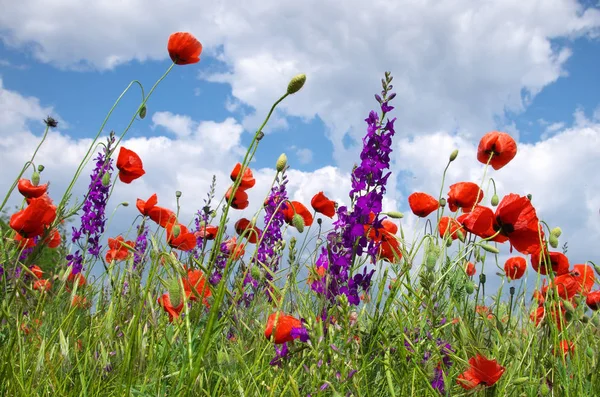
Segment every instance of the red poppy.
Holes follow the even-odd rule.
[[[196,237],[194,233],[190,232],[186,226],[180,224],[176,225],[179,226],[179,233],[175,237],[175,229],[174,231],[175,224],[169,224],[166,226],[167,234],[167,243],[173,248],[178,249],[184,251],[189,251],[196,247],[197,242]]]
[[[541,303],[536,310],[530,314],[530,319],[535,322],[535,326],[538,327],[542,320],[544,319],[545,315],[545,311],[544,307]]]
[[[545,287],[542,291],[543,294],[546,295],[547,289],[554,289],[555,285],[559,296],[563,299],[569,300],[575,296],[580,290],[580,286],[577,281],[575,277],[569,273],[555,276],[553,283],[552,281],[549,286]]]
[[[33,284],[33,288],[34,290],[43,291],[49,291],[51,288],[51,283],[49,280],[45,279],[37,279]]]
[[[563,324],[566,320],[566,310],[561,301],[560,305],[554,305],[550,310],[550,316],[554,321],[557,327],[558,331],[562,331]],[[530,315],[530,319],[536,323],[536,328],[545,318],[547,313],[546,312],[545,307],[541,305]]]
[[[53,229],[50,236],[46,238],[45,242],[49,248],[57,248],[61,243],[61,236],[58,230],[59,229]]]
[[[447,202],[449,206],[450,211],[454,212],[461,208],[464,212],[468,212],[483,199],[483,192],[476,183],[468,182],[460,182],[450,186],[450,190],[448,194],[448,198]]]
[[[255,226],[251,226],[251,222],[245,218],[240,218],[235,224],[235,229],[238,235],[244,234],[244,238],[246,238],[249,243],[256,244],[260,235],[263,234],[261,230]]]
[[[30,238],[41,235],[48,226],[50,226],[56,217],[56,206],[53,205],[51,199],[45,194],[36,198],[32,198],[28,200],[29,205],[24,209],[12,215],[9,223],[10,227],[25,238]]]
[[[121,146],[120,151],[118,156],[116,165],[119,170],[119,179],[124,183],[128,184],[137,179],[145,174],[142,161],[138,155],[134,152]]]
[[[541,255],[542,251],[546,252],[546,248],[541,248],[531,255],[531,262],[532,266],[536,272],[543,275],[547,275],[547,270],[549,266],[556,275],[562,275],[568,273],[570,265],[568,259],[565,255],[560,252],[549,252],[545,258]]]
[[[477,356],[469,359],[470,366],[468,370],[458,376],[457,383],[466,390],[470,390],[481,384],[488,387],[493,385],[498,381],[505,371],[505,367],[498,364],[496,360],[489,360],[478,353]]]
[[[481,139],[478,147],[477,156],[478,161],[484,164],[489,163],[496,170],[500,169],[510,162],[516,155],[517,151],[517,146],[515,140],[508,134],[503,132],[493,131],[484,135]],[[490,161],[490,156],[492,157]]]
[[[375,213],[371,213],[369,219],[370,224],[364,225],[365,232],[368,238],[376,242],[380,242],[378,253],[379,258],[386,260],[391,263],[398,263],[402,256],[400,244],[395,235],[398,231],[398,227],[394,222],[387,219],[382,220],[381,223],[382,227],[378,228],[373,228],[372,223],[375,217]]]
[[[595,282],[595,277],[593,268],[591,266],[583,264],[577,264],[573,266],[573,269],[570,273],[575,279],[579,287],[579,292],[584,295],[588,294],[593,286]]]
[[[106,262],[121,261],[127,259],[131,254],[131,250],[135,245],[135,243],[131,241],[124,241],[124,239],[121,235],[116,238],[108,238],[108,243],[109,249],[106,254]]]
[[[200,55],[202,51],[202,45],[194,36],[186,32],[177,32],[170,35],[167,48],[171,59],[176,65],[184,65],[198,63],[200,60]]]
[[[239,188],[235,192],[234,196],[231,202],[231,207],[235,209],[243,210],[249,206],[248,195],[243,189]],[[225,200],[229,201],[232,193],[233,185],[228,190],[225,195]]]
[[[586,298],[586,303],[590,309],[595,311],[599,309],[600,309],[600,290],[596,291],[594,291],[589,293]]]
[[[157,301],[163,308],[165,312],[167,312],[169,316],[169,320],[171,323],[175,319],[179,318],[180,314],[183,309],[183,301],[182,299],[178,306],[173,306],[170,299],[170,295],[167,293],[159,297]]]
[[[516,280],[521,278],[524,274],[527,266],[525,258],[521,257],[511,257],[505,262],[504,269],[506,276],[511,280]]]
[[[88,306],[88,302],[86,297],[79,295],[74,295],[72,300],[71,302],[71,306],[76,308],[83,309],[87,308]]]
[[[288,315],[281,313],[272,313],[268,318],[267,325],[264,334],[267,339],[270,340],[273,332],[273,328],[275,328],[274,339],[274,344],[282,344],[293,340],[292,331],[293,328],[302,328],[302,322],[291,315]]]
[[[211,296],[212,294],[210,289],[206,283],[204,275],[201,270],[189,270],[186,277],[182,279],[183,284],[185,293],[189,300],[193,301],[197,301],[199,296],[205,305],[209,304],[206,298]]]
[[[456,219],[446,216],[440,218],[438,227],[440,236],[440,238],[444,238],[446,234],[449,234],[453,241],[458,238],[458,234],[459,230],[464,235],[465,232],[462,226]]]
[[[281,207],[284,215],[285,222],[291,225],[294,214],[298,214],[302,217],[304,222],[304,226],[311,226],[313,222],[313,218],[312,215],[306,207],[301,203],[296,201],[287,202],[283,203]]]
[[[136,202],[136,206],[137,208],[143,216],[147,216],[162,227],[166,227],[167,224],[177,222],[176,218],[176,214],[172,211],[166,208],[157,206],[158,199],[156,194],[154,194],[146,201],[138,198]]]
[[[65,287],[67,291],[71,292],[71,286],[75,286],[76,283],[78,289],[84,288],[87,282],[86,279],[84,275],[80,273],[73,273],[72,270],[67,279],[67,283]]]
[[[422,217],[426,217],[430,214],[435,211],[439,208],[439,201],[432,196],[426,193],[420,192],[414,192],[408,196],[409,205],[413,213],[417,216]]]
[[[36,243],[34,238],[26,238],[22,237],[19,233],[16,233],[14,239],[18,244],[19,248],[30,248],[35,247]]]
[[[256,182],[252,172],[249,167],[245,167],[245,168],[238,187],[244,190],[251,188],[255,185]],[[238,177],[241,170],[241,163],[237,163],[231,173],[230,178],[234,183]]]
[[[242,257],[245,253],[245,246],[243,243],[239,243],[237,242],[237,238],[234,236],[227,240],[222,243],[225,244],[226,251],[228,255],[233,255],[233,260],[236,260]]]
[[[568,354],[572,354],[573,353],[575,349],[575,345],[571,342],[566,340],[561,340],[559,344],[559,347],[558,352],[555,348],[554,351],[554,355],[558,355],[559,351],[564,357]]]
[[[43,275],[43,271],[42,270],[39,266],[35,265],[31,265],[30,269],[36,279],[41,279]]]
[[[194,233],[197,238],[201,238],[207,240],[214,240],[218,234],[218,230],[219,230],[217,226],[209,225],[205,226],[201,226],[197,232]]]
[[[140,212],[143,216],[149,216],[149,213],[152,208],[155,207],[158,202],[157,194],[155,193],[146,201],[143,200],[138,198],[136,201],[136,207]]]
[[[311,205],[315,211],[324,215],[330,218],[332,218],[335,214],[336,209],[336,205],[335,201],[331,200],[326,197],[322,191],[313,196],[311,201]]]
[[[23,179],[19,179],[17,187],[19,191],[24,197],[29,198],[35,198],[39,197],[43,195],[47,192],[48,183],[41,185],[34,186],[30,180],[22,178]]]
[[[465,265],[465,270],[466,274],[470,277],[474,276],[476,273],[476,269],[475,265],[471,262],[467,262]]]

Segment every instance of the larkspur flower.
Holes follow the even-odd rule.
[[[133,268],[134,270],[139,268],[140,272],[142,269],[141,264],[142,266],[147,247],[147,243],[148,227],[142,224],[138,228],[138,236],[135,243],[134,250],[134,257]]]

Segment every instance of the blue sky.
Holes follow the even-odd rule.
[[[33,149],[46,114],[58,116],[64,122],[49,138],[39,156],[56,191],[63,189],[112,103],[131,80],[140,80],[147,91],[171,64],[165,47],[170,32],[190,31],[205,45],[199,64],[176,67],[151,98],[146,119],[134,123],[123,144],[139,152],[148,172],[141,181],[115,189],[114,203],[144,198],[157,191],[161,205],[174,205],[174,190],[184,190],[182,213],[190,222],[215,173],[219,179],[218,195],[227,188],[227,176],[233,164],[241,158],[252,134],[294,74],[307,73],[307,82],[302,91],[286,100],[270,123],[253,164],[258,181],[250,202],[261,202],[272,179],[275,160],[284,151],[290,159],[290,197],[307,202],[320,189],[339,202],[347,199],[350,169],[358,159],[367,114],[377,104],[372,96],[380,90],[380,80],[387,69],[394,75],[396,132],[392,170],[397,177],[390,180],[385,207],[409,213],[406,196],[415,190],[437,194],[448,153],[457,147],[461,154],[448,173],[445,185],[465,180],[480,182],[483,168],[474,158],[478,139],[486,132],[497,129],[511,133],[518,139],[519,155],[502,171],[487,173],[497,181],[499,195],[532,193],[538,213],[552,225],[562,226],[573,261],[599,260],[600,220],[600,180],[595,176],[600,164],[600,8],[596,3],[567,0],[522,2],[518,0],[434,2],[365,3],[358,0],[289,2],[272,0],[180,1],[176,7],[157,0],[84,4],[62,0],[31,0],[9,3],[0,16],[0,152],[1,161],[0,190],[4,190]],[[141,97],[135,88],[125,98],[106,127],[120,133],[127,124]],[[126,231],[136,210],[120,208],[110,233]],[[422,233],[423,223],[408,215],[402,222],[410,237]],[[81,179],[76,191],[82,195],[88,180]],[[252,208],[239,215],[252,217]]]

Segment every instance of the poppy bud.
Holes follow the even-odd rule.
[[[142,106],[139,112],[139,117],[142,119],[144,119],[147,113],[147,108],[144,104],[144,106]]]
[[[515,287],[513,286],[511,287],[510,287],[509,291],[511,296],[513,296],[515,293]]]
[[[481,275],[480,273],[479,279],[481,284],[485,284],[486,282],[486,275],[482,273]]]
[[[279,157],[276,162],[276,168],[277,172],[282,172],[285,168],[287,165],[287,157],[285,153],[282,153]]]
[[[451,247],[452,243],[452,239],[447,239],[446,241],[446,245],[447,247]]]
[[[553,248],[557,248],[559,244],[559,241],[556,235],[550,234],[548,241],[550,246]]]
[[[391,211],[386,213],[390,218],[397,219],[401,219],[404,217],[403,213],[402,213],[398,211]]]
[[[597,327],[600,327],[600,317],[598,316],[593,316],[591,319],[593,324]]]
[[[466,238],[465,234],[459,229],[456,233],[457,233],[457,236],[460,241],[464,243]]]
[[[40,164],[37,168],[40,173],[43,171],[44,171],[45,167],[45,166]]]
[[[58,124],[58,121],[57,121],[53,118],[49,116],[46,117],[48,118],[44,119],[44,123],[49,127],[52,128],[56,128]]]
[[[457,158],[459,151],[460,150],[456,149],[450,154],[449,159],[450,162],[454,161]]]
[[[593,358],[595,357],[595,353],[593,349],[589,346],[586,349],[586,354],[589,358]]]
[[[545,397],[545,396],[549,395],[551,391],[550,388],[544,380],[544,383],[541,384],[540,389],[539,391],[541,395]]]
[[[514,379],[512,382],[513,385],[521,385],[527,382],[528,382],[529,378],[527,377],[521,377]]]
[[[599,275],[600,275],[600,266],[594,264],[594,268],[596,273]]]
[[[550,233],[558,238],[562,233],[562,231],[560,227],[556,227],[552,229]]]
[[[102,176],[102,184],[105,188],[106,187],[110,186],[111,175],[107,172]]]
[[[589,323],[590,319],[587,315],[583,315],[581,318],[582,323]]]
[[[129,206],[129,202],[122,202],[121,205],[125,207],[128,207]]]
[[[294,76],[291,80],[288,85],[287,92],[289,95],[293,94],[297,92],[302,88],[306,81],[306,75],[304,74],[301,74]]]
[[[302,233],[304,229],[304,222],[303,218],[299,214],[295,214],[292,219],[292,224],[298,231],[298,232]]]
[[[38,186],[40,181],[40,176],[39,172],[35,171],[34,171],[32,175],[31,180],[33,186]]]
[[[180,235],[181,229],[179,225],[174,225],[172,229],[173,237],[176,238]]]
[[[481,244],[480,247],[486,251],[492,253],[497,254],[500,252],[499,249],[491,245],[487,244]]]
[[[176,198],[180,198],[182,196],[182,192],[180,191],[176,191],[175,194]]]
[[[532,199],[532,194],[527,194],[527,196],[526,196],[530,202]]]
[[[494,194],[491,198],[491,205],[495,207],[499,204],[499,198],[497,194]]]
[[[474,284],[471,282],[469,282],[464,285],[464,286],[466,293],[470,295],[471,294],[473,293],[475,288],[474,289]]]
[[[441,198],[439,201],[439,203],[441,207],[445,207],[446,203],[446,199],[445,198]]]
[[[181,303],[182,297],[180,285],[179,280],[175,279],[176,280],[170,280],[168,286],[169,297],[171,302],[171,305],[175,307],[179,306]]]
[[[258,266],[254,266],[251,268],[251,272],[252,278],[258,281],[262,279],[262,274]]]
[[[564,308],[565,308],[568,313],[573,313],[575,312],[575,308],[571,302],[567,300],[564,300],[563,303]]]

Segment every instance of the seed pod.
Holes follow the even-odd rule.
[[[499,204],[499,198],[497,194],[494,194],[491,198],[491,205],[495,207],[496,206]]]
[[[31,181],[33,186],[38,186],[40,181],[40,176],[39,172],[35,171],[32,174]]]
[[[279,157],[276,162],[276,168],[277,172],[282,172],[285,168],[287,165],[287,157],[285,153],[282,153]]]
[[[497,254],[500,252],[499,249],[491,245],[487,244],[481,244],[480,247],[486,251],[492,253]]]
[[[451,162],[455,160],[457,158],[459,151],[460,150],[456,149],[450,154],[449,159],[450,163]]]
[[[389,211],[388,213],[387,211],[387,216],[394,219],[400,219],[404,217],[403,213],[402,213],[398,211]]]

